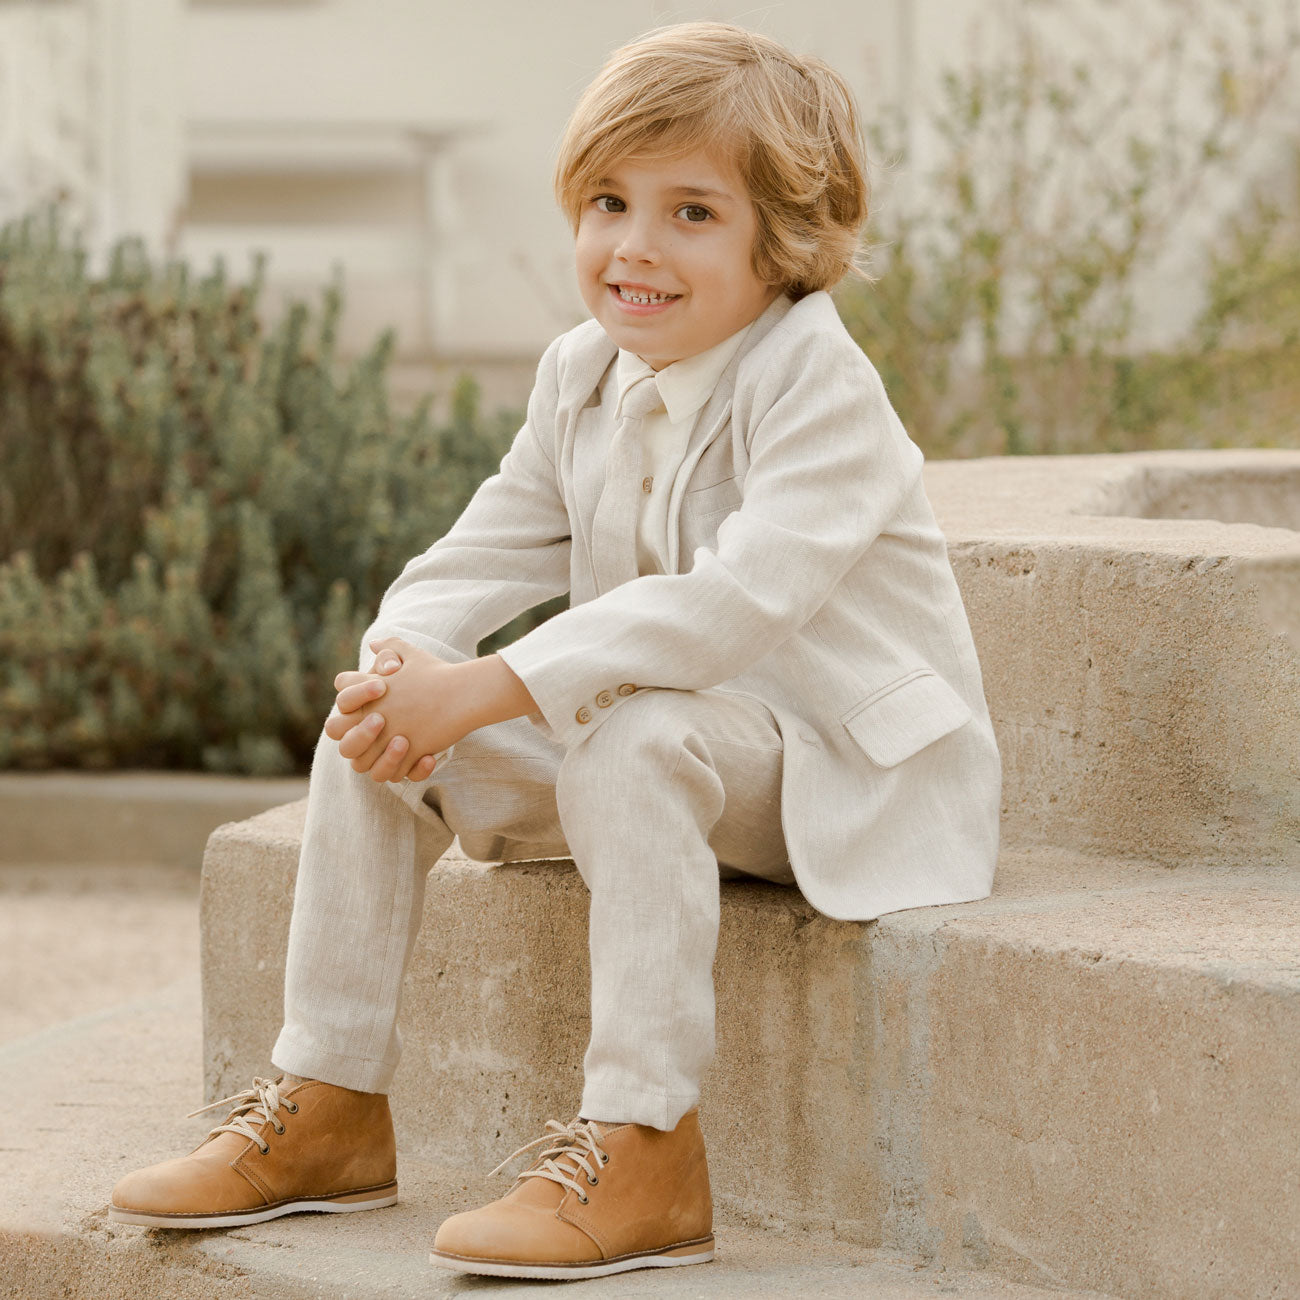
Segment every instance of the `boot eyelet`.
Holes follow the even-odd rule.
[[[275,1134],[279,1135],[285,1133],[285,1126],[281,1123],[277,1123],[273,1126]]]
[[[606,1153],[601,1153],[600,1157],[602,1165],[607,1165],[610,1161],[611,1157]]]
[[[588,1204],[589,1198],[585,1194],[579,1193],[578,1198],[581,1204],[585,1205]]]
[[[260,1146],[261,1154],[265,1155],[269,1154],[270,1149],[269,1145],[264,1144]]]
[[[286,1108],[290,1114],[296,1114],[299,1109],[298,1103],[288,1102],[286,1104]]]
[[[599,1182],[599,1176],[589,1176],[587,1179],[589,1185],[596,1186]]]

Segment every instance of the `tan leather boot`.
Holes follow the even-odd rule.
[[[451,1216],[438,1229],[431,1258],[434,1264],[471,1273],[547,1279],[589,1278],[644,1267],[669,1267],[713,1260],[712,1207],[706,1158],[696,1110],[691,1110],[671,1133],[635,1124],[608,1126],[579,1119],[567,1125],[548,1120],[550,1132],[520,1150],[546,1142],[551,1143],[504,1197],[480,1209]]]
[[[389,1206],[397,1201],[395,1141],[387,1097],[309,1080],[286,1085],[258,1078],[251,1089],[194,1113],[236,1102],[233,1112],[191,1154],[129,1173],[114,1187],[108,1218],[119,1223],[190,1229],[244,1225],[302,1211],[350,1212]]]

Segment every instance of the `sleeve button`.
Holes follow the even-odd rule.
[[[623,683],[618,688],[618,694],[621,696],[628,696],[635,692],[637,688],[634,684],[628,683]]]
[[[599,707],[604,708],[611,706],[613,696],[609,691],[601,691],[596,698],[596,702]]]
[[[588,723],[592,715],[590,709],[585,706],[581,706],[577,711],[575,715],[576,721],[581,724]]]

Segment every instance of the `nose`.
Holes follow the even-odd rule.
[[[650,220],[633,218],[624,223],[615,251],[615,256],[625,263],[656,264],[659,258],[658,240]]]

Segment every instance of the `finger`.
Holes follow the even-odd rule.
[[[351,670],[338,673],[334,679],[334,686],[336,691],[355,684],[371,679],[373,674]]]
[[[393,651],[387,650],[380,653],[375,662],[372,671],[386,675],[396,671],[402,666],[404,660]]]
[[[423,780],[432,774],[434,766],[434,760],[432,755],[418,756],[412,750],[408,755],[404,769],[400,774],[400,779],[418,781]]]
[[[362,720],[362,715],[355,714],[341,715],[336,712],[331,712],[324,725],[325,734],[334,740],[339,741]]]
[[[370,648],[375,651],[378,658],[396,658],[398,666],[407,659],[418,652],[418,648],[398,637],[389,637],[373,640],[369,644]]]
[[[351,760],[352,768],[359,773],[369,773],[385,752],[389,737],[381,737],[359,756]]]
[[[378,783],[400,780],[400,772],[408,763],[410,744],[405,736],[396,736],[391,738],[370,770],[371,779]]]
[[[339,692],[336,701],[336,708],[343,713],[350,713],[366,704],[373,702],[385,694],[388,688],[384,681],[374,678],[366,680],[346,687]]]
[[[383,715],[377,712],[372,712],[349,730],[339,743],[340,754],[351,760],[359,758],[373,748],[383,730],[385,722]],[[383,750],[381,745],[375,752],[376,757]]]

